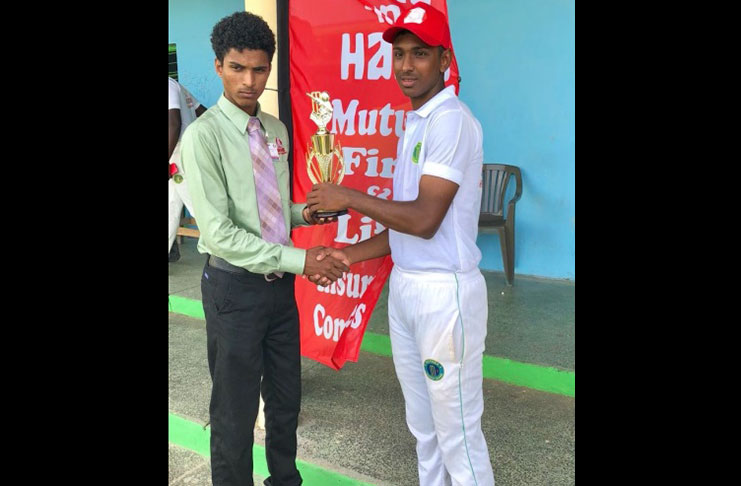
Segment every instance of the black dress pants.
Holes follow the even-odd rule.
[[[265,482],[274,486],[298,486],[303,482],[295,464],[297,446],[296,433],[301,396],[299,323],[294,294],[294,274],[286,273],[283,278],[268,282],[262,275],[247,273],[233,273],[210,266],[207,261],[201,280],[202,298],[206,318],[208,359],[213,385],[210,404],[211,439],[210,444],[213,486],[253,486],[253,432],[259,406],[259,396],[261,389],[265,404],[266,456],[270,476]]]

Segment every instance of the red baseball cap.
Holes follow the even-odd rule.
[[[392,26],[385,30],[383,34],[383,38],[386,42],[391,43],[399,31],[404,30],[410,31],[419,37],[422,41],[431,46],[441,46],[447,49],[452,48],[451,39],[448,22],[444,14],[438,10],[425,3],[419,3],[401,12]]]

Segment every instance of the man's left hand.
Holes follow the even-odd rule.
[[[315,215],[315,211],[311,211],[308,206],[302,210],[302,215],[305,221],[310,224],[317,225],[326,224],[331,223],[337,221],[337,217],[317,218]]]

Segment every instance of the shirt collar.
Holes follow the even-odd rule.
[[[222,94],[217,103],[219,107],[227,117],[243,135],[247,133],[247,127],[250,117],[247,113],[227,99],[222,92]],[[266,130],[260,103],[258,102],[255,116],[259,119],[264,130]]]
[[[414,113],[421,117],[426,117],[436,108],[449,98],[455,97],[455,85],[450,85],[439,92],[425,103],[423,106],[416,110],[409,112]]]

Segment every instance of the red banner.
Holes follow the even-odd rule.
[[[319,127],[311,120],[312,100],[306,93],[325,91],[329,94],[333,111],[327,130],[335,135],[335,144],[339,144],[344,158],[345,176],[340,184],[385,199],[392,199],[392,178],[398,140],[404,129],[405,113],[412,107],[393,77],[391,45],[382,39],[382,33],[406,9],[421,1],[406,0],[301,0],[289,2],[290,88],[293,129],[293,192],[295,201],[304,202],[313,184],[308,176],[306,158],[311,137]],[[295,291],[301,326],[301,354],[338,370],[347,360],[356,361],[367,322],[393,265],[390,256],[353,264],[346,276],[327,287],[318,286],[305,279],[296,279]],[[319,245],[341,248],[367,239],[384,230],[384,226],[351,209],[334,224],[294,229],[292,236],[295,247],[309,248]],[[446,85],[454,84],[458,90],[458,69],[454,58],[446,78]],[[435,7],[447,15],[446,0],[420,0]]]

